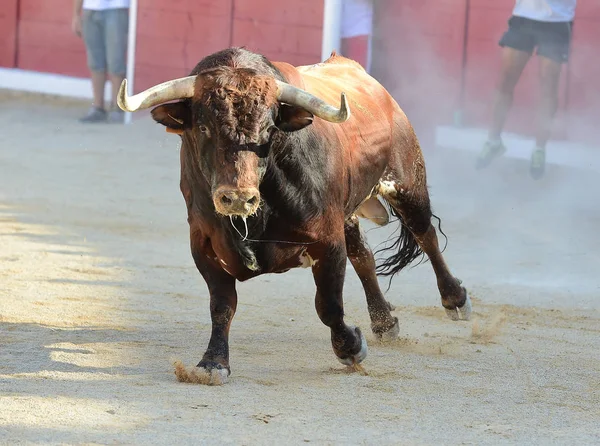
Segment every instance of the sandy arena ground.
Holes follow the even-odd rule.
[[[240,302],[231,335],[232,378],[223,388],[178,383],[172,370],[175,359],[192,366],[202,357],[210,332],[207,290],[190,256],[185,207],[179,191],[178,139],[142,115],[131,126],[81,125],[75,120],[86,109],[82,103],[3,93],[0,97],[0,444],[299,444],[400,444],[405,445],[600,444],[600,201],[600,177],[592,172],[549,166],[547,177],[538,183],[529,179],[525,161],[503,159],[482,173],[473,171],[474,154],[465,152],[426,152],[432,201],[450,241],[444,254],[451,268],[473,294],[474,316],[471,322],[453,322],[445,317],[429,263],[401,272],[387,295],[402,323],[398,341],[383,345],[372,336],[361,286],[349,264],[345,289],[347,320],[362,327],[369,342],[369,356],[363,365],[369,376],[349,372],[333,357],[327,328],[318,320],[313,304],[314,286],[309,269],[264,277],[239,285]],[[395,227],[375,229],[365,224],[371,247],[384,240]]]

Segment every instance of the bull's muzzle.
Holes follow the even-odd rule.
[[[228,216],[234,216],[247,217],[256,213],[260,204],[260,194],[257,188],[237,188],[222,186],[217,189],[213,195],[213,202],[218,213]]]

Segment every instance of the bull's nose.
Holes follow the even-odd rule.
[[[216,208],[221,214],[247,216],[255,213],[259,205],[260,196],[259,191],[255,188],[245,188],[241,189],[235,188],[221,187],[214,192],[213,200]]]

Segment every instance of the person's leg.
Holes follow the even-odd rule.
[[[109,74],[109,79],[111,84],[112,92],[112,100],[109,111],[109,121],[115,123],[124,123],[124,113],[118,106],[116,102],[116,97],[119,90],[121,84],[126,75],[122,74],[116,75],[114,74]]]
[[[558,92],[561,70],[561,64],[553,60],[544,57],[540,57],[540,96],[538,104],[538,119],[536,139],[536,147],[544,149],[551,135],[553,121],[558,105]]]
[[[93,92],[93,106],[99,109],[104,109],[104,96],[106,80],[106,73],[102,71],[91,71],[91,77]]]
[[[106,80],[106,54],[104,44],[104,31],[102,21],[98,19],[98,15],[96,11],[84,10],[82,16],[82,31],[84,42],[86,47],[87,63],[91,74],[91,78],[93,94],[93,104],[87,114],[79,120],[85,122],[98,122],[106,120],[106,113],[104,109],[104,88]]]
[[[536,144],[531,156],[530,167],[530,174],[534,179],[538,179],[543,176],[545,169],[545,153],[546,145],[551,136],[553,120],[558,106],[558,91],[561,68],[561,64],[545,57],[540,57],[540,94],[537,107],[537,121]]]
[[[488,135],[488,139],[492,141],[500,140],[502,131],[506,121],[507,116],[513,101],[514,90],[527,63],[530,57],[530,53],[509,47],[504,47],[502,54],[502,66],[500,80],[497,89],[493,109],[492,120]]]
[[[112,89],[111,94],[111,103],[109,115],[109,121],[117,123],[123,123],[124,116],[124,112],[117,107],[116,100],[118,91],[126,73],[126,62],[128,38],[129,18],[129,9],[113,9],[106,11],[106,18],[105,23],[107,31],[106,36],[108,71]]]
[[[554,119],[558,106],[558,93],[562,63],[568,62],[571,36],[571,23],[550,23],[544,25],[538,36],[538,48],[537,52],[539,59],[540,93],[537,108],[537,121],[536,144],[531,156],[530,173],[535,180],[543,176],[545,169],[545,153],[546,145],[551,136]]]
[[[501,71],[493,105],[492,120],[488,134],[488,138],[477,160],[476,167],[481,168],[488,166],[494,158],[503,154],[505,149],[501,139],[501,134],[513,100],[514,89],[530,57],[534,47],[534,39],[527,28],[523,26],[523,19],[513,16],[509,21],[509,28],[500,40],[499,45],[503,47]]]

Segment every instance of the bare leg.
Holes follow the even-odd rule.
[[[371,328],[374,334],[381,338],[396,338],[399,330],[398,319],[390,314],[391,306],[385,299],[380,289],[375,270],[375,261],[372,252],[364,240],[360,231],[358,218],[354,216],[346,222],[345,229],[345,235],[347,255],[353,266],[363,286],[365,292],[368,309],[371,321]]]
[[[124,76],[120,75],[109,74],[109,79],[111,83],[111,89],[112,87],[111,96],[111,101],[110,108],[113,109],[117,108],[117,104],[116,100],[119,89],[124,78]]]
[[[536,138],[536,146],[539,148],[544,148],[552,133],[552,125],[558,104],[558,92],[561,70],[561,64],[550,59],[540,56],[540,79],[541,93],[540,100],[538,104],[538,126]]]
[[[367,346],[366,341],[359,328],[346,325],[343,319],[344,315],[343,304],[343,288],[347,256],[345,247],[343,244],[327,246],[320,260],[316,262],[312,269],[315,282],[317,289],[315,303],[318,316],[323,323],[330,328],[332,347],[339,361],[347,366],[363,361],[367,354]]]
[[[93,104],[86,115],[79,119],[80,122],[89,123],[94,123],[105,122],[107,116],[104,105],[104,96],[106,77],[105,72],[91,71],[91,75],[93,94]]]
[[[489,130],[488,139],[479,155],[477,162],[477,167],[482,168],[488,166],[494,158],[503,154],[505,149],[501,141],[501,134],[507,118],[508,113],[512,105],[514,92],[515,87],[530,57],[529,53],[521,51],[508,47],[504,47],[502,53],[502,66],[500,79],[497,88],[493,106],[492,121]]]
[[[493,111],[492,122],[489,131],[488,138],[491,140],[499,139],[502,131],[509,111],[513,101],[514,90],[527,63],[530,57],[529,53],[504,46],[502,54],[502,68],[500,80],[497,88]]]
[[[96,108],[100,109],[104,109],[104,98],[106,78],[106,73],[102,72],[96,72],[92,71],[91,73],[93,92],[93,104]]]
[[[551,136],[553,120],[558,106],[558,91],[562,64],[540,55],[540,99],[538,103],[536,145],[536,147],[532,155],[530,167],[530,172],[533,178],[538,179],[543,175],[545,168],[545,148],[547,143]]]
[[[110,122],[115,123],[124,123],[124,113],[117,105],[116,99],[121,84],[125,76],[119,75],[109,74],[109,78],[111,83],[112,92],[111,90],[111,102],[110,107],[109,118]]]

